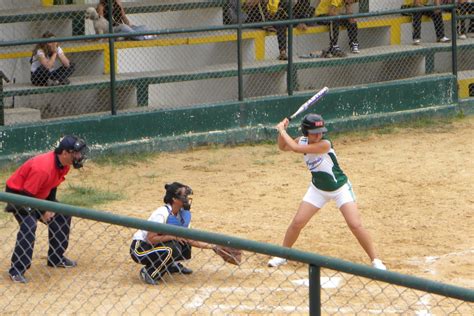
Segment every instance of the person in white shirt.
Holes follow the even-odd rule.
[[[36,45],[32,53],[32,56],[30,60],[31,64],[31,80],[32,84],[38,86],[61,85],[65,85],[70,83],[69,78],[75,70],[74,64],[69,61],[64,52],[58,44],[57,42],[49,42],[45,43],[41,43]],[[47,32],[42,35],[42,38],[54,38],[54,34],[50,32]],[[59,60],[62,65],[56,68],[56,61]]]
[[[139,274],[141,280],[147,284],[156,285],[161,280],[166,273],[192,274],[192,270],[182,265],[179,261],[190,259],[192,246],[204,249],[212,249],[215,245],[204,242],[191,240],[176,236],[146,231],[142,230],[138,230],[134,235],[130,248],[130,253],[133,260],[137,263],[144,265]],[[190,211],[192,199],[190,196],[193,192],[189,186],[176,182],[165,185],[166,193],[163,200],[165,204],[154,211],[151,215],[148,220],[153,222],[172,225],[189,228],[191,220],[191,213]]]

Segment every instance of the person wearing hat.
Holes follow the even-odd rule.
[[[304,154],[304,160],[312,176],[312,180],[295,216],[287,229],[283,242],[283,247],[292,247],[302,230],[313,216],[330,200],[334,200],[352,232],[369,257],[374,268],[386,270],[385,265],[377,256],[371,237],[367,230],[363,227],[350,181],[340,167],[331,141],[325,134],[327,130],[323,118],[317,114],[308,114],[303,119],[301,125],[303,136],[293,139],[286,130],[290,121],[286,118],[275,127],[279,133],[277,141],[279,149],[283,151],[291,151]],[[274,257],[268,261],[268,266],[275,267],[288,263],[285,258]]]
[[[16,170],[6,181],[6,192],[45,200],[56,201],[56,194],[57,188],[64,180],[69,171],[71,166],[77,169],[82,167],[86,157],[88,149],[86,143],[78,137],[69,135],[64,137],[54,151],[41,154],[29,159]],[[37,224],[38,220],[48,225],[49,247],[47,259],[47,265],[51,267],[71,268],[76,266],[76,262],[65,257],[64,253],[68,246],[71,221],[71,216],[56,214],[50,211],[34,209],[26,206],[7,204],[5,211],[12,213],[19,225],[19,229],[9,271],[9,275],[12,281],[18,283],[26,283],[25,273],[31,266]]]

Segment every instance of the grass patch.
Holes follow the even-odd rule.
[[[68,185],[65,192],[61,197],[60,202],[63,203],[77,206],[89,208],[112,201],[124,199],[124,196],[120,194],[108,191],[104,191],[93,187],[80,186],[72,185]]]
[[[118,153],[112,153],[98,156],[91,159],[94,163],[100,166],[125,166],[123,165],[132,166],[137,166],[144,163],[148,162],[160,154],[153,152],[141,152],[139,153],[126,153],[122,154]]]

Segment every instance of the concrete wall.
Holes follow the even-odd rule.
[[[251,142],[275,138],[274,124],[294,111],[312,95],[307,93],[301,95],[220,104],[169,111],[154,111],[138,113],[124,113],[113,116],[84,117],[79,119],[55,121],[33,125],[4,126],[0,130],[0,164],[19,159],[23,159],[39,151],[48,150],[64,134],[76,134],[86,139],[91,146],[94,155],[109,152],[163,151],[188,148],[211,143],[228,143]],[[339,89],[332,89],[318,104],[317,110],[328,122],[331,130],[357,129],[381,125],[421,115],[432,115],[455,111],[455,88],[456,82],[454,76],[432,76],[387,83],[357,86]],[[292,125],[292,129],[296,129],[299,124],[296,120]]]

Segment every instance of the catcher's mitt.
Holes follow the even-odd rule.
[[[242,257],[242,250],[229,247],[222,246],[216,245],[211,249],[218,255],[226,262],[235,265],[240,265]]]

